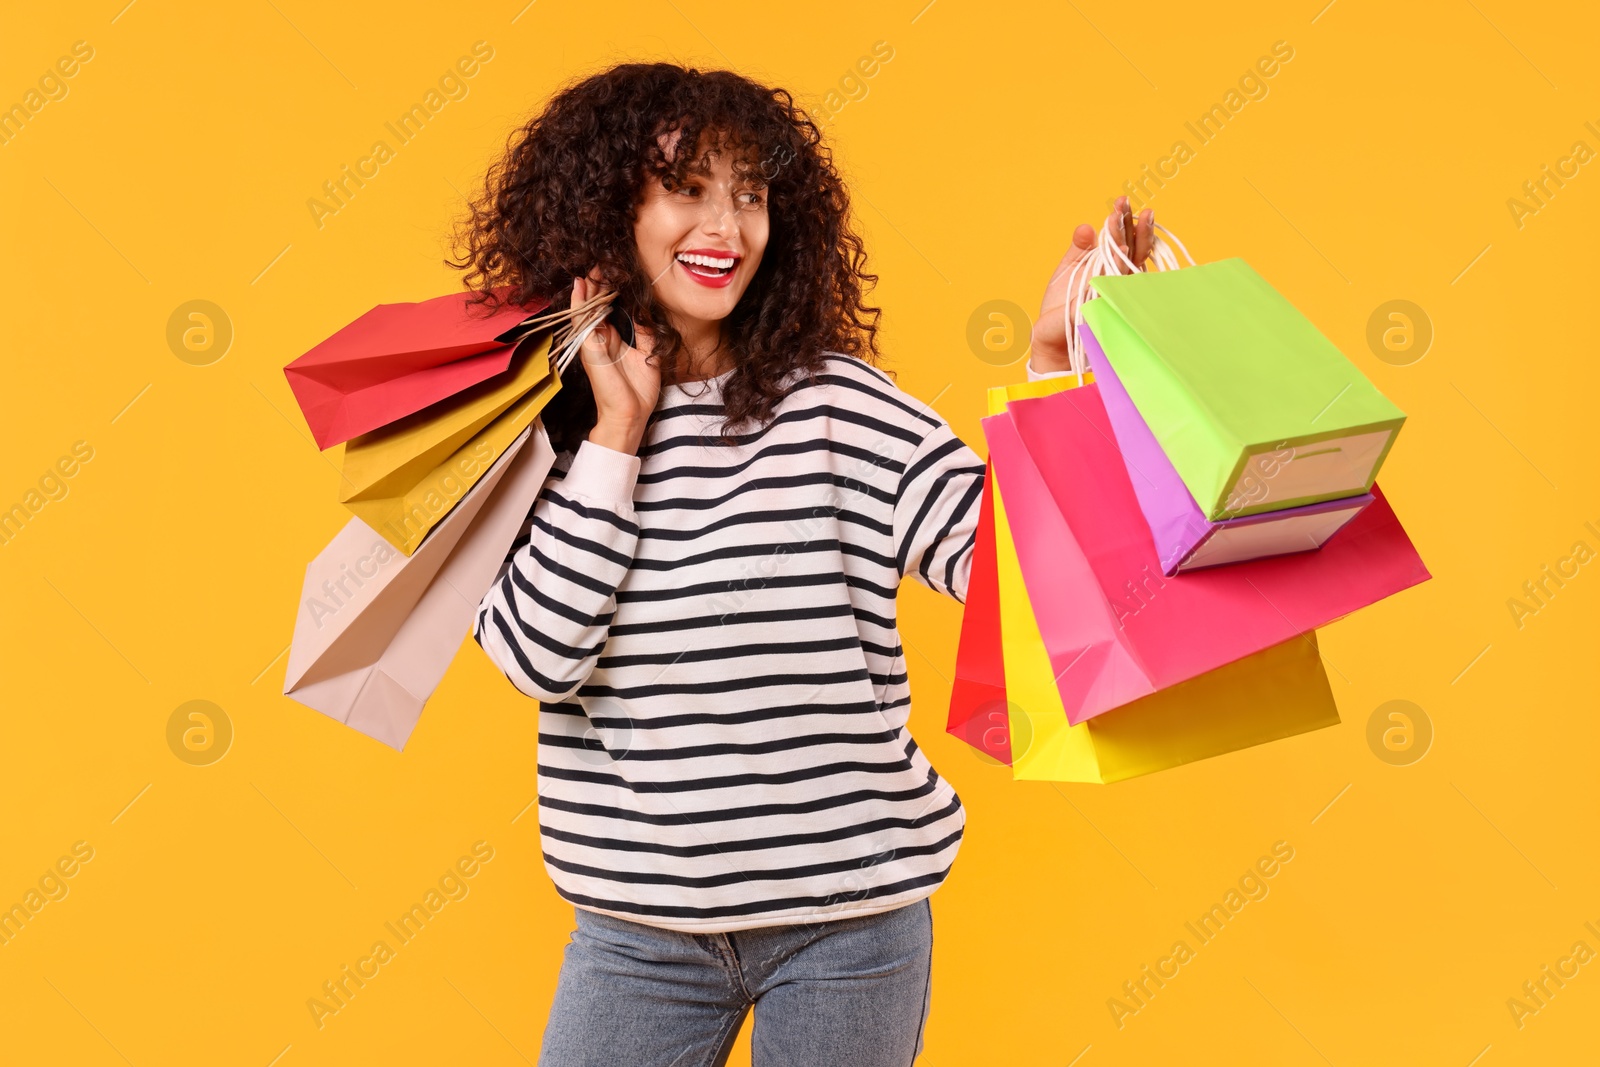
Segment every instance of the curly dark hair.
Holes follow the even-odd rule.
[[[749,419],[765,427],[792,371],[814,378],[829,350],[876,364],[879,308],[864,304],[864,293],[878,278],[866,272],[865,247],[852,226],[848,193],[817,127],[786,90],[766,87],[728,70],[701,70],[670,63],[625,63],[577,81],[556,93],[544,110],[510,135],[505,155],[487,170],[483,191],[457,228],[450,266],[467,272],[463,282],[488,306],[548,299],[557,308],[568,306],[571,281],[598,265],[620,308],[656,337],[655,355],[665,385],[673,381],[682,338],[670,324],[637,257],[633,226],[648,175],[672,189],[693,170],[703,170],[710,151],[727,151],[736,175],[767,187],[771,236],[756,274],[726,323],[736,363],[723,389],[723,443]],[[556,450],[574,449],[595,422],[595,405],[586,374],[570,372],[543,418]],[[678,145],[699,146],[705,133],[705,152],[677,151],[670,162],[657,138],[681,129]]]

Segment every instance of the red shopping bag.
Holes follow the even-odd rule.
[[[1089,385],[1044,397],[1010,402],[1005,412],[984,418],[983,425],[1026,587],[1069,722],[1076,724],[1300,635],[1431,577],[1381,492],[1374,486],[1375,501],[1318,552],[1256,560],[1166,578],[1096,387]]]
[[[473,294],[462,292],[415,303],[386,304],[375,307],[285,367],[285,373],[318,447],[324,449],[384,426],[506,371],[513,355],[516,326],[547,308],[547,302],[525,305],[504,304],[490,314],[471,302]]]
[[[986,473],[958,648],[947,732],[994,758],[1009,764],[1010,750],[1006,718],[1005,674],[1002,650],[993,499],[994,481],[992,463]]]

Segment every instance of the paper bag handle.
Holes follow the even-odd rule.
[[[1108,214],[1098,234],[1095,246],[1080,260],[1069,277],[1063,313],[1066,318],[1070,370],[1077,375],[1077,384],[1081,386],[1087,367],[1082,339],[1073,322],[1070,311],[1075,302],[1080,309],[1082,304],[1100,296],[1088,282],[1093,277],[1115,274],[1144,272],[1111,238],[1110,225],[1115,213]],[[1176,245],[1191,266],[1197,265],[1183,242],[1164,226],[1155,223],[1150,259],[1156,270],[1177,270],[1181,265],[1163,235]],[[1125,263],[1127,271],[1120,269]]]

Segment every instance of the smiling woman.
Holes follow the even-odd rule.
[[[877,308],[866,305],[863,291],[878,279],[865,272],[865,251],[849,213],[850,198],[812,119],[780,88],[764,88],[730,71],[692,71],[670,64],[623,64],[561,90],[533,119],[513,133],[506,153],[490,167],[483,192],[457,234],[459,254],[451,261],[489,301],[546,298],[566,307],[574,279],[593,279],[617,292],[617,305],[656,345],[650,362],[664,384],[699,378],[730,353],[738,353],[725,393],[725,432],[770,417],[786,374],[821,370],[824,350],[876,361]],[[597,411],[589,377],[573,374],[544,418],[556,450],[575,447],[596,424]],[[724,287],[700,286],[675,254],[700,250],[741,257]],[[674,317],[677,301],[706,313],[720,308],[721,355],[713,356],[691,323]],[[690,239],[683,222],[695,210],[739,230],[739,239],[715,226]],[[764,219],[764,251],[749,246],[757,217]],[[640,220],[651,229],[648,248],[638,246]],[[663,208],[654,218],[642,208]]]
[[[543,1066],[721,1064],[752,1007],[754,1063],[904,1067],[916,1057],[929,1004],[933,894],[950,873],[966,822],[961,802],[908,732],[912,696],[896,620],[896,592],[905,577],[964,602],[986,466],[937,414],[874,366],[877,311],[862,296],[871,282],[845,190],[814,123],[787,94],[729,72],[629,63],[568,87],[516,135],[464,225],[458,265],[487,302],[584,301],[609,288],[636,328],[629,343],[609,324],[594,331],[543,417],[558,456],[523,531],[479,606],[473,636],[520,693],[538,701],[538,816],[547,872],[578,914],[543,1042]],[[1068,285],[1094,234],[1084,225],[1047,291],[1028,377],[1065,371]],[[1117,228],[1139,263],[1149,256],[1150,218],[1134,226],[1122,203]]]

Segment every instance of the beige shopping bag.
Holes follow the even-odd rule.
[[[536,422],[519,436],[464,498],[409,557],[402,554],[359,519],[353,519],[308,566],[285,679],[285,694],[398,750],[403,750],[427,699],[437,687],[471,625],[473,614],[525,522],[553,465],[554,455],[542,422]]]

